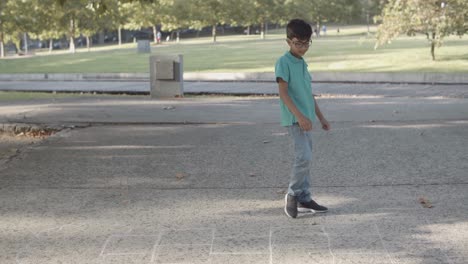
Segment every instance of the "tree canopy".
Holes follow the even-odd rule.
[[[435,60],[435,48],[442,45],[444,37],[454,34],[461,36],[465,34],[468,30],[468,1],[464,0],[435,0],[391,0],[385,5],[382,15],[376,19],[382,23],[378,28],[376,47],[388,43],[393,39],[402,34],[406,34],[409,36],[413,36],[417,34],[425,34],[430,45],[432,59]]]
[[[66,36],[70,44],[70,51],[74,52],[75,37],[82,35],[87,37],[89,46],[89,37],[105,30],[117,30],[126,29],[137,30],[141,28],[152,28],[155,36],[157,28],[170,31],[188,28],[199,30],[206,27],[212,27],[213,42],[216,42],[217,27],[225,24],[247,26],[255,25],[260,29],[262,39],[265,35],[265,23],[272,23],[284,24],[293,17],[300,17],[312,23],[333,22],[347,22],[358,16],[364,0],[357,1],[351,0],[240,0],[236,1],[228,0],[19,0],[0,0],[0,41],[1,55],[4,56],[3,47],[5,42],[13,41],[19,49],[20,41],[26,32],[29,36],[45,40],[57,39],[62,36]]]
[[[247,27],[254,26],[260,29],[262,39],[265,35],[265,27],[266,23],[285,24],[292,18],[301,18],[318,27],[324,23],[349,23],[359,21],[364,22],[366,17],[377,15],[385,4],[382,15],[377,19],[383,23],[379,28],[377,46],[384,44],[401,34],[411,34],[421,33],[426,34],[432,46],[432,50],[441,44],[444,36],[451,34],[464,35],[467,30],[468,0],[462,0],[326,0],[200,0],[0,0],[0,55],[4,57],[4,44],[11,41],[20,49],[20,40],[27,34],[34,38],[51,41],[66,36],[70,44],[70,51],[74,52],[75,37],[85,36],[89,47],[91,36],[101,32],[118,30],[120,43],[122,29],[137,30],[144,28],[152,28],[155,37],[157,30],[170,31],[178,31],[184,29],[193,29],[200,30],[207,27],[212,27],[213,42],[216,42],[217,28],[221,25],[238,25]]]

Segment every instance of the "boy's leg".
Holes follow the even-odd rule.
[[[327,212],[328,208],[320,205],[311,199],[310,186],[310,167],[312,159],[312,142],[311,133],[302,131],[297,124],[288,128],[294,143],[295,158],[288,191],[288,195],[294,196],[297,203],[297,212],[301,212],[305,213],[309,212],[313,213],[320,212]]]
[[[311,136],[310,132],[303,131],[298,125],[299,124],[295,124],[289,127],[289,132],[292,138],[294,147],[294,162],[292,170],[292,173],[289,184],[288,193],[296,198],[297,202],[303,203],[311,200],[310,187],[310,168],[312,157],[312,143]]]

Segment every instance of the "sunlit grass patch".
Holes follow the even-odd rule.
[[[165,42],[161,45],[152,45],[152,54],[137,53],[136,43],[97,47],[88,52],[86,48],[79,48],[75,54],[54,51],[53,55],[47,55],[43,54],[26,58],[0,60],[0,73],[142,73],[149,72],[149,55],[180,54],[184,55],[184,71],[189,72],[273,72],[276,59],[288,50],[285,38],[284,29],[271,29],[265,39],[261,40],[259,35],[241,35],[219,36],[216,43],[211,43],[211,37],[204,37],[189,39],[182,39],[180,43],[170,42]],[[375,26],[368,35],[366,26],[354,26],[340,27],[340,34],[336,30],[336,26],[330,26],[327,32],[327,36],[313,37],[313,43],[305,57],[311,71],[375,72],[468,72],[468,39],[453,36],[446,38],[442,47],[436,49],[436,61],[432,61],[429,44],[424,36],[410,37],[403,36],[395,40],[390,44],[374,49],[375,43]]]

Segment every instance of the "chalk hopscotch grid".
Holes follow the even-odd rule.
[[[104,243],[100,256],[103,257],[108,256],[131,255],[142,255],[148,253],[132,252],[106,252],[108,245],[112,239],[123,237],[150,237],[154,238],[154,243],[151,249],[151,258],[150,263],[171,264],[176,264],[169,262],[160,262],[161,250],[168,247],[175,246],[184,246],[209,247],[207,259],[205,263],[211,263],[211,256],[230,255],[242,255],[265,256],[265,263],[275,264],[274,256],[275,246],[311,246],[307,243],[279,243],[275,239],[275,235],[278,235],[278,231],[285,231],[289,229],[293,231],[303,228],[305,236],[310,236],[311,240],[315,234],[322,235],[326,240],[326,248],[324,248],[331,258],[331,263],[335,263],[339,260],[333,248],[330,231],[335,229],[320,225],[296,225],[294,226],[284,226],[280,227],[276,226],[270,226],[269,231],[267,236],[252,236],[252,238],[259,238],[267,240],[267,246],[266,251],[254,251],[248,252],[242,251],[226,252],[214,251],[214,245],[217,238],[215,228],[183,229],[175,229],[165,230],[155,235],[121,234],[112,234]],[[176,232],[185,232],[190,233],[194,231],[204,231],[209,232],[211,237],[209,243],[165,243],[161,240],[166,235]],[[381,244],[384,250],[385,257],[391,264],[396,264],[395,259],[393,259],[386,247],[377,224],[372,223],[372,229],[369,234],[365,234],[361,237],[378,237]],[[369,256],[382,254],[378,253],[347,252],[338,254],[339,256],[348,255],[369,255]],[[304,252],[310,255],[317,254],[317,252]],[[192,262],[175,262],[178,264],[186,264]],[[236,237],[234,236],[219,236],[222,238]],[[311,231],[311,233],[306,234]]]

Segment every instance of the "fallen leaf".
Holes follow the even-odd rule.
[[[250,178],[251,177],[255,177],[257,175],[254,173],[249,173]]]
[[[263,143],[265,144],[270,143],[270,141],[264,140]]]
[[[427,208],[431,208],[433,207],[431,203],[425,198],[424,197],[420,197],[419,199],[419,203],[424,207]]]
[[[186,174],[182,173],[176,173],[175,178],[176,176],[176,179],[180,181],[181,180],[185,178],[186,176]]]
[[[176,108],[173,106],[168,106],[163,108],[165,110],[172,110]]]

